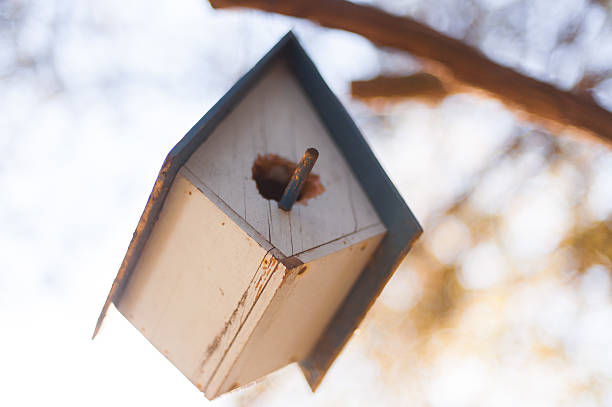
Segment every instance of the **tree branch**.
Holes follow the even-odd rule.
[[[528,118],[559,129],[559,125],[572,127],[589,133],[608,143],[612,144],[612,113],[590,99],[561,90],[551,85],[529,77],[489,60],[478,50],[450,37],[444,35],[412,19],[393,15],[373,7],[351,3],[344,0],[209,0],[213,8],[240,7],[253,8],[311,20],[327,27],[341,29],[359,34],[380,45],[397,48],[442,66],[451,77],[463,84],[482,90],[513,108],[527,114]]]
[[[436,77],[428,73],[421,72],[406,76],[381,76],[368,80],[351,82],[351,93],[353,97],[366,100],[380,98],[417,98],[435,104],[439,102],[446,97],[449,93],[440,80]]]

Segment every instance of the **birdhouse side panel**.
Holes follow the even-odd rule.
[[[199,366],[206,351],[214,345],[216,336],[221,332],[237,306],[268,251],[251,238],[217,206],[183,176],[179,174],[172,185],[163,208],[122,296],[118,302],[118,309],[136,328],[186,376],[195,383],[194,372],[199,371]]]
[[[263,76],[188,160],[186,167],[265,239],[277,248],[286,256],[291,256],[321,245],[380,222],[377,214],[321,120],[288,66],[286,59],[278,59]],[[279,209],[276,201],[266,199],[260,194],[252,177],[252,169],[257,157],[272,154],[297,163],[308,147],[317,148],[320,154],[312,173],[319,175],[324,191],[319,195],[302,203],[297,203],[289,213]]]
[[[358,238],[364,234],[357,233],[350,244],[338,250],[340,242],[334,242],[332,251],[323,246],[314,250],[330,253],[322,256],[312,252],[313,261],[291,270],[278,290],[247,342],[241,350],[230,349],[228,353],[241,352],[225,377],[215,377],[211,391],[216,387],[218,395],[249,383],[290,363],[304,359],[316,343],[386,233],[384,227],[377,227],[378,234],[364,240]]]

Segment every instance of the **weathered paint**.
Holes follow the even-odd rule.
[[[170,152],[163,165],[118,273],[115,279],[94,330],[94,338],[98,331],[111,302],[118,302],[147,240],[151,234],[170,188],[178,172],[196,150],[277,59],[287,59],[290,67],[337,146],[350,166],[357,180],[367,195],[388,231],[355,284],[307,357],[300,361],[300,365],[311,387],[316,388],[326,372],[411,246],[421,233],[422,229],[376,159],[374,155],[345,109],[327,86],[291,31],[244,76],[233,87],[179,142]],[[285,262],[293,262],[299,255],[288,259],[279,259],[285,269]],[[256,288],[253,295],[263,295],[265,288],[261,291]],[[306,271],[301,275],[307,277],[310,273]],[[203,387],[198,381],[197,386]]]
[[[223,364],[207,388],[207,396],[214,397],[231,390],[235,384],[241,386],[253,381],[289,363],[302,360],[308,355],[338,308],[343,301],[385,234],[385,229],[376,229],[379,233],[363,241],[363,236],[348,237],[340,249],[312,253],[310,262],[294,267],[286,268],[282,280],[278,286],[274,284],[279,275],[274,277],[264,290],[272,288],[274,292],[264,312],[256,317],[257,323],[243,333],[249,333],[248,337],[241,332],[243,341],[237,340],[229,351],[227,360],[233,362]],[[363,251],[359,249],[363,244],[367,244],[368,249]],[[305,265],[306,270],[300,273]]]
[[[275,62],[222,123],[216,128],[211,136],[200,146],[183,167],[188,169],[236,213],[285,255],[290,256],[320,245],[370,225],[381,222],[367,196],[355,179],[350,167],[335,144],[307,96],[291,71],[287,60],[282,59]],[[277,203],[291,175],[303,153],[309,147],[317,148],[321,153],[314,169],[324,192],[293,207],[290,212],[280,209]],[[287,172],[289,165],[274,166],[265,168],[260,167],[270,180],[279,181],[268,191],[274,200],[262,199],[263,184],[258,186],[249,176],[253,168],[251,164],[256,163],[261,156],[278,159],[263,161],[269,165],[281,158],[293,168]],[[313,192],[312,184],[307,181],[302,193]]]
[[[268,252],[264,258],[259,268],[253,277],[250,284],[244,292],[234,311],[222,329],[216,336],[214,340],[208,347],[205,352],[202,360],[199,364],[199,370],[193,373],[193,376],[208,378],[208,383],[217,371],[219,365],[244,324],[249,316],[253,307],[261,295],[264,288],[268,283],[272,274],[276,273],[281,264],[277,258],[272,253]],[[206,383],[205,389],[209,386]]]
[[[234,222],[219,204],[207,196],[181,174],[174,181],[156,225],[143,250],[130,279],[116,304],[119,311],[161,352],[167,350],[167,357],[184,375],[194,382],[194,372],[199,370],[202,358],[219,345],[225,348],[225,343],[219,340],[221,332],[231,331],[236,321],[247,315],[253,303],[259,299],[256,284],[264,285],[274,268],[262,267],[263,262],[270,263],[269,256],[278,255],[274,249],[260,246],[240,225]]]

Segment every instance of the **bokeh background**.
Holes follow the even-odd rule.
[[[7,406],[133,405],[228,406],[255,405],[556,406],[612,406],[612,155],[610,147],[563,130],[555,134],[518,118],[497,101],[465,93],[450,95],[435,103],[418,99],[366,103],[350,98],[350,81],[385,74],[407,74],[421,70],[419,61],[404,53],[378,48],[358,35],[322,28],[305,21],[253,11],[215,11],[203,0],[130,1],[0,0],[0,404]],[[288,366],[258,383],[210,402],[113,309],[96,341],[89,337],[167,151],[289,28],[294,30],[334,91],[341,98],[422,225],[426,230],[313,396],[296,365]],[[407,15],[480,49],[491,59],[559,87],[589,94],[612,111],[612,8],[609,1],[447,0],[403,0],[372,2],[391,13]]]

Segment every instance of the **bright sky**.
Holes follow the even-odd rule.
[[[550,167],[546,163],[546,144],[527,140],[520,154],[503,158],[489,171],[482,170],[528,128],[518,127],[513,115],[495,102],[458,94],[433,107],[410,101],[378,113],[347,99],[350,80],[370,77],[387,68],[372,45],[363,38],[343,32],[324,30],[307,23],[254,12],[212,11],[206,2],[190,0],[183,2],[56,2],[33,2],[18,44],[22,51],[41,57],[54,43],[55,73],[47,65],[0,79],[0,281],[0,321],[3,327],[0,342],[0,404],[10,406],[55,405],[163,405],[202,406],[209,402],[115,310],[111,310],[99,338],[90,340],[94,324],[129,242],[165,155],[195,122],[287,31],[293,28],[328,82],[349,108],[411,208],[426,227],[420,250],[399,269],[364,325],[343,352],[316,394],[312,395],[296,366],[288,366],[259,384],[220,398],[211,404],[306,405],[373,405],[406,404],[440,406],[508,405],[612,405],[612,314],[610,266],[604,258],[578,276],[575,257],[561,242],[574,227],[612,218],[612,153],[599,146],[561,136],[561,148],[569,157]],[[411,314],[444,265],[456,265],[458,283],[468,294],[452,316],[423,340]],[[494,231],[475,236],[471,217],[463,213],[440,217],[450,204],[469,191],[468,212],[499,217]],[[612,67],[610,42],[588,61]],[[394,66],[416,67],[410,58],[388,55]],[[539,59],[534,54],[523,63],[538,76]],[[486,45],[484,51],[501,60],[512,56]],[[576,74],[569,68],[554,75],[562,84]],[[579,196],[587,196],[577,221],[573,215]],[[596,26],[602,18],[595,9],[588,16]],[[0,69],[10,62],[0,46]],[[49,23],[58,9],[62,24],[55,26]],[[502,7],[508,1],[494,1],[491,7]],[[563,349],[562,357],[550,349]]]

